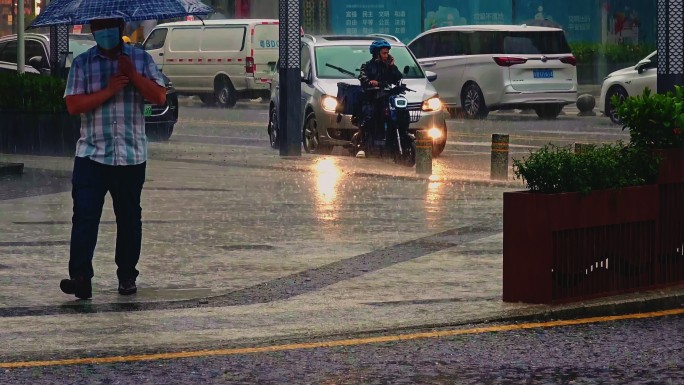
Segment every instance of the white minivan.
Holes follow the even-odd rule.
[[[424,32],[407,44],[424,69],[434,72],[439,76],[433,84],[450,112],[461,107],[466,116],[474,118],[485,118],[490,110],[517,109],[534,109],[541,119],[555,119],[559,114],[563,106],[575,103],[577,98],[576,60],[561,29],[521,25],[466,25],[435,28]]]
[[[279,52],[279,21],[274,19],[230,19],[226,20],[187,21],[159,24],[145,39],[143,47],[154,59],[161,71],[169,77],[179,95],[198,95],[204,103],[211,105],[216,103],[224,107],[233,107],[239,98],[247,98],[270,97],[270,76],[277,61]]]

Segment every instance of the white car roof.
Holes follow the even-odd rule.
[[[198,20],[186,21],[170,22],[157,25],[157,27],[172,26],[200,26],[204,25],[209,26],[234,25],[266,24],[279,24],[279,19],[217,19],[215,20],[206,20],[202,21]]]
[[[383,38],[383,36],[352,35],[306,35],[301,39],[310,41],[316,46],[349,46],[360,45],[358,46],[368,45],[375,41]],[[403,47],[406,45],[399,41],[389,40],[388,41],[392,47]]]
[[[429,34],[430,32],[447,30],[448,31],[501,31],[524,32],[533,32],[556,31],[562,31],[562,29],[558,28],[524,25],[470,25],[450,26],[434,28],[424,32]]]

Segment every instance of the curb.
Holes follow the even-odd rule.
[[[19,175],[23,174],[24,164],[22,163],[16,163],[0,162],[0,175]]]

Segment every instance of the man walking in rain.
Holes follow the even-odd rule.
[[[140,201],[145,175],[147,155],[147,143],[144,124],[144,100],[160,106],[166,102],[166,93],[162,77],[154,61],[145,51],[121,42],[125,22],[121,19],[96,19],[89,22],[97,45],[74,59],[68,77],[65,98],[69,114],[81,114],[81,136],[77,143],[72,180],[73,211],[69,268],[69,279],[61,280],[60,287],[63,292],[84,300],[92,296],[91,280],[94,275],[92,263],[105,196],[108,191],[112,198],[117,228],[115,259],[117,265],[118,291],[122,296],[137,293],[136,279],[138,275],[137,265],[140,254],[142,238],[142,212]]]

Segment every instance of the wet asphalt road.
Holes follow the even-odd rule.
[[[558,383],[587,384],[684,384],[684,337],[684,317],[672,317],[537,330],[478,334],[455,337],[330,348],[296,349],[274,353],[261,353],[109,364],[53,366],[21,369],[0,369],[0,384],[281,384],[459,384]],[[511,135],[511,156],[522,156],[532,149],[549,142],[564,146],[576,142],[608,142],[627,139],[627,135],[603,117],[580,118],[566,114],[555,121],[540,121],[535,115],[515,114],[492,115],[484,121],[449,120],[449,143],[438,164],[447,169],[488,169],[491,133],[507,133]],[[198,144],[207,143],[251,147],[269,147],[266,133],[267,105],[251,104],[232,110],[204,108],[197,104],[181,106],[181,119],[171,142]],[[206,346],[183,346],[183,350],[203,350]],[[137,351],[146,351],[143,340]],[[336,155],[346,155],[337,148]]]
[[[335,384],[673,384],[684,384],[684,317],[680,315],[642,319],[593,323],[584,325],[538,328],[523,330],[479,333],[440,338],[430,338],[374,344],[363,344],[341,347],[304,349],[294,345],[292,350],[268,353],[241,354],[109,364],[54,366],[1,370],[0,383],[9,385],[20,384]]]
[[[529,154],[530,151],[550,143],[557,146],[570,146],[577,142],[584,143],[603,143],[629,140],[629,134],[613,123],[605,116],[584,117],[577,116],[578,109],[567,106],[556,120],[541,120],[533,113],[523,113],[519,111],[493,112],[484,120],[447,119],[448,142],[443,154],[435,163],[434,167],[447,169],[472,171],[490,168],[491,144],[492,134],[508,134],[510,142],[510,165],[513,159],[519,159]],[[213,107],[205,107],[200,101],[193,98],[181,100],[179,120],[171,141],[201,144],[206,143],[265,148],[269,146],[266,128],[268,120],[268,103],[251,101],[242,101],[233,109],[224,109]],[[336,147],[332,155],[347,156],[347,151],[340,147]]]
[[[564,147],[572,146],[576,143],[614,143],[618,141],[629,142],[629,134],[604,116],[577,116],[578,111],[575,107],[567,106],[556,120],[540,120],[535,113],[525,113],[518,110],[493,112],[484,120],[447,119],[447,144],[441,156],[433,160],[433,174],[438,175],[452,174],[457,175],[471,175],[482,173],[488,174],[491,166],[491,156],[492,134],[509,134],[509,175],[512,181],[514,177],[512,167],[514,160],[526,157],[533,151],[547,144]],[[267,129],[269,103],[250,101],[242,101],[233,109],[206,107],[197,99],[186,99],[181,102],[179,113],[180,119],[171,141],[200,145],[206,144],[219,144],[229,146],[243,146],[247,148],[269,148]],[[347,157],[350,153],[340,146],[334,148],[332,155]]]

